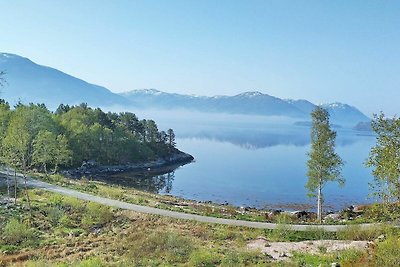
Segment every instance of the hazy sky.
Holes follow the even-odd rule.
[[[51,66],[92,83],[103,85],[116,92],[142,88],[155,88],[169,92],[205,95],[227,94],[232,95],[245,91],[256,90],[283,98],[304,98],[317,103],[337,101],[353,104],[368,114],[382,110],[390,114],[399,113],[400,87],[400,1],[320,1],[216,0],[104,1],[39,0],[35,1],[1,1],[0,51],[14,53],[27,57],[39,64]]]

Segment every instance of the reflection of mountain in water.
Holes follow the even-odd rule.
[[[264,130],[260,129],[256,130],[252,129],[221,129],[217,130],[215,129],[190,133],[186,133],[178,137],[180,138],[196,138],[212,140],[222,142],[227,142],[246,149],[257,149],[282,145],[307,146],[310,142],[310,129],[302,127],[289,127],[287,128]],[[342,129],[337,129],[337,146],[347,146],[355,143],[360,140],[358,133],[348,129],[340,130]]]
[[[163,174],[156,174],[152,172],[136,173],[122,173],[109,176],[101,177],[96,177],[96,179],[112,184],[123,186],[131,187],[148,192],[153,193],[162,193],[167,194],[171,192],[172,188],[172,183],[174,179],[175,175],[175,171],[170,171]]]

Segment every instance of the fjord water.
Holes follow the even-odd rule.
[[[177,135],[177,147],[195,157],[195,162],[181,167],[168,175],[158,176],[124,177],[128,179],[138,180],[137,187],[157,193],[168,194],[194,200],[228,203],[239,206],[248,206],[260,208],[268,207],[273,208],[300,209],[302,204],[314,204],[313,200],[308,197],[304,186],[307,180],[306,173],[307,152],[310,148],[310,128],[305,126],[297,126],[293,123],[297,120],[277,117],[269,118],[265,117],[212,114],[183,114],[152,112],[147,112],[139,115],[156,118],[160,128],[173,127]],[[372,181],[371,170],[364,167],[364,162],[368,155],[370,148],[374,145],[375,137],[369,133],[355,131],[348,127],[337,128],[337,151],[346,163],[343,169],[343,175],[347,181],[342,189],[335,183],[330,183],[324,188],[325,196],[325,205],[329,208],[336,210],[352,204],[372,202],[368,197],[369,189],[368,183]],[[158,186],[150,186],[154,182]]]

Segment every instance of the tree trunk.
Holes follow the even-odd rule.
[[[14,167],[14,203],[17,204],[17,190],[18,184],[16,170]]]
[[[24,180],[25,193],[27,200],[28,204],[28,208],[30,213],[31,219],[33,216],[31,207],[31,203],[28,191],[27,180],[26,171],[27,167],[26,169],[26,163],[24,159],[23,164],[23,174],[22,172]]]
[[[10,199],[10,179],[9,175],[10,176],[9,170],[7,167],[7,175],[6,173],[7,179],[7,192],[8,202]]]
[[[318,187],[317,204],[317,217],[318,223],[322,224],[322,187],[321,182]]]
[[[46,179],[47,177],[47,166],[45,162],[43,165],[43,166],[45,174]]]

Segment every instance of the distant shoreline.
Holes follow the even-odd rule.
[[[109,174],[115,174],[129,172],[135,172],[139,173],[147,171],[148,172],[157,173],[168,167],[173,166],[180,166],[185,165],[190,163],[194,160],[193,156],[187,153],[178,150],[176,153],[164,157],[160,157],[156,159],[151,161],[132,163],[117,165],[99,165],[95,163],[89,161],[84,163],[81,167],[74,169],[70,169],[61,171],[61,175],[62,174],[68,177],[75,178],[79,178],[83,176],[95,176]]]

